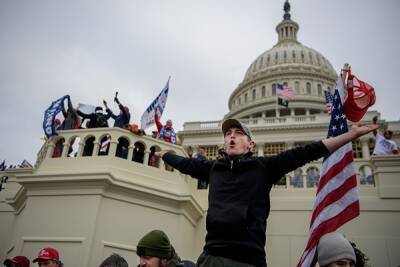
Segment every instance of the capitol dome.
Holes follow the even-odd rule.
[[[299,29],[299,25],[295,22],[291,20],[290,12],[290,4],[286,1],[283,8],[285,12],[283,21],[277,25],[276,30],[278,37],[278,43],[272,48],[266,51],[256,58],[249,67],[243,80],[233,92],[229,99],[229,112],[224,118],[235,118],[244,119],[262,117],[271,117],[305,115],[309,115],[326,112],[324,90],[333,90],[337,78],[337,74],[328,60],[321,54],[315,50],[300,43],[297,39],[297,33]],[[293,89],[295,93],[294,99],[289,99],[289,104],[288,108],[281,107],[277,109],[276,84],[284,84]]]

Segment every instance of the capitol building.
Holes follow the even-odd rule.
[[[237,118],[251,128],[256,146],[253,152],[259,156],[268,156],[321,139],[326,137],[330,117],[327,113],[324,90],[333,91],[338,74],[327,59],[317,51],[302,44],[296,37],[301,26],[291,18],[289,3],[285,2],[283,20],[276,26],[277,42],[272,48],[262,53],[251,62],[242,81],[232,92],[228,99],[229,112],[222,118],[214,121],[185,122],[182,130],[178,134],[182,144],[176,146],[148,136],[139,136],[120,128],[81,129],[60,131],[59,135],[45,142],[38,153],[35,165],[31,168],[7,169],[0,173],[2,189],[0,195],[0,262],[20,254],[34,260],[41,247],[50,246],[59,249],[64,266],[85,267],[97,266],[112,253],[118,253],[127,259],[130,267],[137,266],[136,246],[141,237],[151,230],[160,229],[166,232],[181,258],[196,261],[204,246],[208,189],[198,189],[197,180],[165,166],[164,162],[158,158],[155,167],[148,165],[151,149],[168,149],[181,156],[195,157],[200,146],[204,146],[208,159],[216,159],[223,142],[221,124],[227,118]],[[375,140],[371,133],[353,142],[353,154],[358,183],[361,210],[360,215],[339,229],[369,257],[371,266],[400,266],[400,157],[392,155],[376,157],[372,156]],[[322,158],[285,175],[271,191],[271,210],[267,223],[267,238],[266,249],[268,266],[287,267],[296,265],[306,244],[309,224],[316,192],[316,185],[322,169]],[[393,139],[400,144],[400,121],[386,121],[378,111],[369,111],[363,118],[363,122],[369,122],[377,115],[380,123],[387,126],[394,132]],[[287,107],[277,105],[277,84],[284,84],[293,89],[295,94]],[[107,153],[100,153],[101,140],[108,135],[111,139]],[[121,144],[127,144],[127,154],[122,156],[117,153],[117,147]],[[69,148],[75,142],[78,146],[77,153],[69,156]],[[62,145],[62,152],[58,154],[53,153],[57,143]],[[137,155],[138,147],[142,148],[143,154]]]

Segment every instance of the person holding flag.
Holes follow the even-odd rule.
[[[249,128],[236,119],[228,119],[223,122],[222,127],[225,151],[224,156],[221,160],[203,160],[175,155],[166,149],[155,153],[174,168],[197,179],[207,181],[209,185],[209,206],[206,221],[207,234],[203,252],[199,258],[196,266],[237,266],[242,267],[251,265],[256,266],[266,266],[265,244],[266,240],[266,221],[268,217],[270,208],[270,200],[269,193],[273,185],[277,183],[285,174],[298,168],[309,162],[331,154],[345,145],[354,140],[376,129],[376,125],[355,126],[343,134],[289,150],[274,156],[254,157],[251,152],[255,145]]]
[[[339,77],[336,83],[336,89],[332,97],[331,117],[328,132],[328,137],[327,141],[332,141],[345,138],[347,136],[354,136],[344,142],[334,150],[330,150],[331,153],[325,156],[323,163],[323,169],[318,183],[317,192],[311,219],[308,240],[303,253],[298,263],[297,267],[306,267],[315,266],[317,259],[317,245],[323,237],[336,230],[347,222],[358,216],[360,212],[356,174],[353,162],[353,154],[351,141],[364,134],[376,131],[380,126],[376,124],[372,124],[365,126],[354,126],[348,131],[347,119],[356,122],[360,121],[369,106],[375,102],[375,95],[369,94],[368,103],[361,108],[357,106],[356,101],[349,96],[354,85],[351,81],[355,77],[349,73],[348,84],[348,95],[344,103],[345,96],[344,87],[344,78]],[[347,64],[346,64],[342,74],[345,78],[348,71]],[[353,135],[358,131],[360,135]],[[366,131],[359,132],[362,128]]]
[[[171,144],[176,144],[177,140],[176,134],[175,131],[172,126],[172,120],[169,119],[163,127],[162,123],[160,121],[158,114],[158,109],[156,106],[154,110],[155,111],[154,118],[154,120],[156,124],[158,130],[158,134],[159,138],[160,139],[166,142],[173,143]]]

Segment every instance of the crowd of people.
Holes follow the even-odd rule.
[[[137,255],[139,259],[138,267],[195,267],[194,263],[188,260],[182,260],[178,255],[175,249],[171,243],[167,235],[162,230],[153,230],[142,237],[139,241],[136,247]],[[38,256],[32,260],[32,263],[37,263],[37,266],[42,267],[63,267],[64,265],[60,258],[60,254],[58,250],[52,247],[45,247],[39,251]],[[113,253],[97,266],[102,267],[128,267],[128,263],[125,258],[117,254]],[[4,267],[29,267],[31,262],[27,257],[19,255],[4,261]]]
[[[66,130],[86,128],[98,128],[109,127],[108,121],[110,118],[114,119],[114,123],[113,127],[117,127],[127,129],[136,134],[145,134],[144,129],[140,129],[137,124],[130,124],[131,115],[128,107],[122,104],[117,96],[114,97],[114,102],[119,106],[119,113],[115,114],[108,106],[107,102],[103,99],[104,113],[103,107],[99,106],[95,107],[93,113],[85,113],[77,108],[73,107],[70,96],[67,96],[67,108],[66,110],[63,104],[62,108],[62,112],[64,119],[62,122],[57,117],[54,121],[57,130]],[[172,120],[168,119],[164,126],[160,121],[159,115],[156,106],[155,109],[154,120],[158,129],[156,137],[167,142],[175,144],[178,142],[176,133],[172,126]]]
[[[114,123],[113,127],[117,127],[129,130],[130,131],[135,134],[142,135],[146,135],[145,130],[140,128],[137,124],[130,124],[131,115],[128,107],[120,103],[117,94],[114,98],[114,102],[118,105],[119,109],[118,115],[113,112],[108,106],[107,102],[103,99],[104,112],[103,107],[99,106],[95,107],[93,113],[86,113],[73,106],[70,96],[66,96],[67,102],[67,109],[65,109],[64,102],[62,106],[62,113],[64,118],[62,121],[58,118],[53,119],[56,130],[67,130],[87,128],[100,128],[109,127],[108,121],[110,118],[114,119]],[[172,126],[172,120],[168,119],[165,125],[161,123],[158,112],[157,107],[154,107],[154,120],[158,131],[153,131],[152,137],[174,144],[179,144],[175,130]],[[117,156],[126,158],[128,153],[127,148],[127,144],[119,144],[117,148]],[[63,148],[61,139],[56,145],[53,153],[53,157],[60,157]],[[134,161],[140,161],[140,154],[145,152],[140,150],[143,148],[139,147],[135,147]],[[84,154],[93,149],[93,144],[88,144],[85,148]],[[155,161],[154,157],[149,157],[149,166],[155,166]],[[100,154],[108,154],[108,147],[105,147],[105,149],[100,151]],[[70,151],[68,151],[68,156],[72,151],[72,145],[75,140],[71,140]],[[102,143],[106,142],[107,137],[103,137]]]
[[[210,188],[208,198],[209,204],[206,221],[207,232],[203,251],[197,261],[197,267],[232,266],[236,267],[257,266],[266,266],[265,244],[266,240],[266,223],[270,209],[270,189],[287,173],[293,171],[313,160],[329,155],[344,145],[372,131],[376,137],[375,155],[390,154],[398,154],[398,147],[391,139],[392,133],[386,130],[383,134],[379,134],[379,126],[375,117],[371,125],[355,125],[346,133],[289,150],[271,157],[254,157],[251,152],[255,146],[250,128],[235,119],[225,120],[222,125],[224,147],[218,160],[207,160],[204,146],[200,148],[196,157],[182,157],[168,150],[156,151],[151,149],[149,161],[153,167],[157,158],[161,158],[166,165],[199,180],[198,188]],[[191,262],[181,260],[165,233],[155,229],[144,236],[137,244],[137,254],[139,258],[139,266],[156,267],[183,266],[196,266]],[[324,235],[317,246],[317,257],[321,267],[349,266],[364,266],[366,256],[340,234],[335,232]],[[121,104],[116,96],[113,100],[118,104],[120,111],[117,116],[109,109],[106,102],[103,103],[106,109],[106,114],[101,107],[97,107],[94,113],[86,114],[74,109],[69,97],[67,111],[63,111],[65,120],[59,125],[61,129],[75,129],[80,127],[85,119],[89,120],[86,124],[86,128],[108,127],[107,119],[114,118],[114,127],[126,128],[130,121],[129,109]],[[43,248],[32,262],[40,266],[55,267],[63,266],[57,250],[53,248]],[[155,107],[155,121],[158,132],[157,137],[167,142],[174,144],[178,141],[170,119],[162,126]],[[101,263],[99,267],[128,266],[126,260],[119,255],[113,254]],[[7,266],[29,266],[29,262],[21,255],[3,262]]]

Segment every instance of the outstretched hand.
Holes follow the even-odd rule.
[[[156,151],[154,155],[158,157],[164,157],[162,156],[169,152],[172,150],[162,150],[160,151]]]
[[[381,126],[378,124],[369,124],[367,125],[353,125],[350,130],[349,132],[353,133],[355,136],[355,138],[357,138],[378,129]]]

